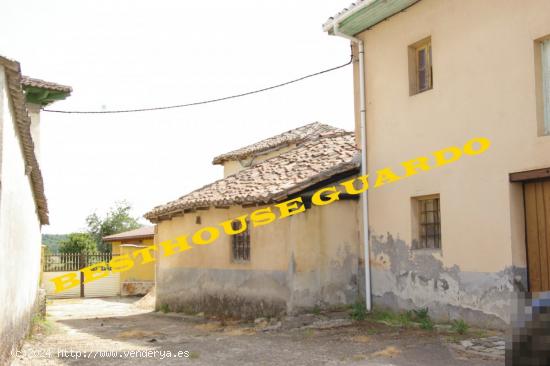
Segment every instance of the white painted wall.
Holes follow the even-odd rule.
[[[40,111],[41,106],[37,104],[27,103],[27,108],[29,116],[31,120],[31,124],[30,128],[33,141],[35,154],[38,161],[41,162],[41,155],[40,148],[41,144],[40,131]]]
[[[41,238],[39,218],[37,214],[29,177],[25,173],[25,166],[21,146],[19,142],[6,80],[4,69],[0,67],[0,170],[0,305],[0,363],[12,346],[22,338],[27,329],[36,297],[39,283],[41,246]]]

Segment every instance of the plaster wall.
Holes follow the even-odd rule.
[[[129,282],[154,281],[155,263],[151,262],[146,264],[136,265],[129,270],[121,272],[120,275],[121,282]],[[153,239],[144,239],[142,240],[139,239],[135,240],[131,240],[122,242],[120,241],[116,241],[112,242],[112,253],[115,255],[128,255],[133,259],[133,252],[143,248],[127,246],[120,246],[123,244],[134,244],[144,246],[148,246],[153,245]]]
[[[336,202],[326,207],[313,207],[300,214],[276,221],[267,225],[250,229],[251,243],[251,261],[246,263],[234,262],[231,257],[231,238],[223,234],[211,245],[194,246],[191,250],[168,257],[159,257],[156,288],[157,294],[157,307],[167,305],[174,311],[199,311],[243,317],[269,316],[298,311],[302,308],[351,303],[357,298],[358,236],[356,209],[358,203],[349,200]],[[261,207],[244,208],[236,206],[227,209],[211,209],[187,214],[157,223],[156,243],[186,234],[192,235],[197,229],[208,226],[215,226],[219,223],[253,211]],[[197,224],[197,216],[201,217],[201,224]]]
[[[25,165],[13,115],[11,101],[9,97],[4,69],[0,66],[0,229],[0,298],[2,302],[0,309],[0,364],[6,363],[10,356],[10,352],[17,346],[27,333],[37,297],[40,273],[41,238],[39,218],[37,214],[29,177],[25,173]]]
[[[550,166],[550,136],[540,136],[540,110],[537,81],[538,58],[536,40],[550,35],[550,1],[536,0],[528,2],[488,0],[424,0],[357,36],[365,42],[367,125],[367,150],[369,173],[391,165],[399,175],[400,163],[452,145],[461,146],[472,137],[483,136],[492,140],[492,147],[482,155],[464,157],[459,161],[368,192],[370,228],[373,239],[372,255],[374,259],[373,291],[377,298],[397,307],[416,307],[430,304],[433,312],[444,318],[458,316],[453,307],[479,314],[478,319],[507,321],[509,313],[506,302],[514,290],[524,289],[526,285],[523,202],[521,185],[508,183],[508,173]],[[411,197],[440,194],[442,245],[441,250],[410,250],[412,236]],[[433,89],[411,96],[409,90],[408,45],[431,36],[433,63]],[[359,101],[357,64],[354,84],[357,107]],[[445,277],[450,288],[439,288],[435,283]],[[356,107],[356,130],[359,135],[359,115]],[[426,279],[425,286],[416,281],[420,276]]]
[[[29,116],[31,120],[31,124],[30,128],[31,134],[34,144],[34,148],[35,154],[40,163],[41,157],[41,149],[40,126],[40,114],[41,106],[37,104],[31,103],[27,103],[27,107]]]

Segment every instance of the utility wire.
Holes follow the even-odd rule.
[[[284,86],[294,83],[342,68],[351,64],[353,60],[353,54],[347,63],[311,74],[289,81],[271,86],[256,90],[224,97],[176,105],[144,108],[121,110],[84,111],[72,111],[62,110],[42,109],[46,112],[72,114],[104,114],[125,113],[142,112],[162,110],[181,108],[218,102],[250,95],[263,92]]]

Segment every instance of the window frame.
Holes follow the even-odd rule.
[[[535,41],[536,76],[538,107],[538,136],[550,136],[550,35]]]
[[[434,194],[425,196],[413,197],[411,198],[412,218],[412,239],[411,250],[442,251],[442,232],[441,228],[442,224],[441,215],[441,199],[439,194]],[[426,230],[429,225],[434,225],[433,246],[428,246],[431,235],[427,235]],[[432,208],[432,211],[423,211],[424,203],[431,200],[435,203],[436,207]],[[429,213],[433,213],[433,221],[429,222],[423,219],[423,214],[427,218]],[[422,233],[424,227],[424,236]]]
[[[411,96],[433,89],[433,65],[432,48],[431,37],[427,37],[413,44],[408,47],[409,75],[409,95]],[[424,67],[422,71],[420,65],[420,57],[421,51],[424,51]],[[422,81],[421,78],[421,72],[424,71],[424,77],[425,87],[421,88]]]
[[[246,219],[246,230],[238,234],[231,235],[230,246],[230,257],[232,263],[242,263],[246,264],[251,262],[251,242],[250,227],[250,223],[248,219]],[[240,220],[235,220],[231,222],[231,226],[234,231],[239,230],[240,226],[236,228],[235,224],[240,224]],[[244,251],[245,255],[241,256],[237,253],[241,250]]]

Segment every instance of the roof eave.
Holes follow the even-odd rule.
[[[146,235],[137,235],[125,237],[114,237],[110,238],[108,237],[104,237],[101,239],[105,242],[125,241],[128,240],[147,239],[152,239],[154,238],[154,234],[148,234]]]
[[[25,86],[24,89],[27,102],[40,105],[44,107],[55,102],[56,101],[63,100],[70,96],[70,92],[61,91],[29,86]]]
[[[335,25],[338,24],[338,31],[349,36],[354,36],[359,33],[404,10],[421,0],[366,0],[360,4],[353,6],[327,21],[323,26],[323,30],[329,34],[333,34]]]
[[[25,101],[25,95],[22,88],[22,78],[20,64],[16,61],[0,56],[0,65],[4,67],[8,86],[8,90],[13,107],[13,114],[15,119],[19,141],[21,145],[23,155],[28,171],[27,175],[30,177],[32,192],[39,220],[41,225],[48,225],[49,221],[47,201],[44,192],[44,186],[42,174],[34,150],[34,144],[30,130],[30,119]]]

